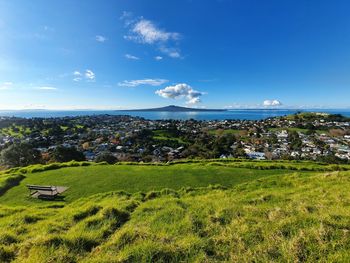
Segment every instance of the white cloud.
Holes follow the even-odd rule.
[[[76,81],[77,82],[82,80],[82,76],[81,72],[77,71],[74,71],[73,74],[74,76],[73,81]]]
[[[159,61],[160,60],[164,59],[163,58],[162,56],[155,56],[154,59]]]
[[[190,99],[187,101],[187,104],[196,104],[201,102],[201,101],[199,97],[194,97]]]
[[[106,37],[100,35],[96,35],[96,41],[103,43],[104,42],[108,40]]]
[[[85,72],[85,78],[91,81],[94,81],[95,79],[95,73],[91,70],[87,69]]]
[[[173,86],[169,86],[163,89],[159,90],[158,89],[155,93],[160,96],[164,98],[179,99],[185,98],[187,104],[195,104],[201,102],[200,97],[205,94],[205,93],[194,90],[190,85],[183,83],[182,84],[178,84]]]
[[[269,106],[267,107],[272,106],[281,106],[282,104],[279,100],[273,99],[275,100],[266,100],[263,102],[263,106]]]
[[[125,54],[125,58],[132,60],[139,60],[140,58],[136,56],[129,54]]]
[[[167,32],[163,30],[156,27],[153,22],[150,21],[145,19],[141,19],[133,25],[130,34],[124,37],[127,39],[133,40],[137,42],[151,44],[162,42],[165,42],[169,40],[178,40],[180,36],[180,34],[175,32]]]
[[[47,91],[53,90],[57,90],[57,88],[50,86],[41,86],[43,87],[38,87],[35,89],[42,90],[49,90]]]
[[[73,72],[73,81],[77,82],[82,81],[85,77],[85,80],[90,81],[95,81],[95,74],[92,70],[88,69],[83,73],[81,71],[77,70]]]
[[[133,41],[137,43],[155,45],[158,50],[163,53],[173,58],[180,58],[180,49],[172,47],[171,43],[173,44],[177,42],[181,37],[180,33],[174,32],[170,32],[163,29],[158,28],[152,21],[144,19],[142,17],[134,19],[131,13],[124,12],[121,18],[125,23],[125,25],[128,29],[128,33],[124,37],[125,39]]]
[[[138,80],[125,80],[122,82],[118,83],[119,86],[126,87],[136,87],[141,85],[158,86],[162,85],[163,84],[168,82],[168,80],[164,79],[142,79]]]
[[[13,84],[12,82],[5,82],[1,84],[0,85],[0,90],[8,90],[12,88]]]

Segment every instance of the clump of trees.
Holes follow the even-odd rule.
[[[5,149],[1,151],[0,158],[0,162],[2,166],[9,167],[20,167],[27,166],[33,164],[39,164],[45,162],[42,157],[41,153],[30,144],[28,143],[22,142],[20,143],[15,143]],[[86,161],[85,157],[83,153],[74,147],[69,147],[57,146],[50,155],[50,162],[59,162],[80,161]],[[109,162],[113,162],[110,157],[104,155],[100,157],[105,161]]]
[[[85,158],[84,154],[80,151],[79,151],[74,147],[67,147],[59,146],[55,148],[51,155],[51,159],[56,162],[68,162],[73,160],[76,161],[83,161],[86,159]]]
[[[236,137],[232,134],[220,134],[216,136],[208,133],[204,133],[202,134],[198,134],[192,143],[183,151],[182,156],[184,158],[194,158],[198,157],[203,158],[218,158],[222,155],[230,155],[240,157],[245,155],[244,151],[240,144],[235,147],[232,146],[237,142]]]
[[[98,162],[107,162],[109,164],[113,164],[117,162],[119,160],[116,157],[109,152],[104,152],[102,153],[96,157],[95,161]]]
[[[2,151],[0,156],[0,160],[1,164],[8,167],[12,167],[25,166],[33,164],[41,163],[41,155],[39,151],[33,148],[31,144],[25,143],[15,143],[10,146]]]
[[[288,135],[290,143],[290,149],[295,151],[299,151],[302,146],[302,142],[300,138],[298,133],[295,131],[290,131]]]

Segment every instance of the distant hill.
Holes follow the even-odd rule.
[[[157,108],[141,109],[125,110],[121,110],[124,111],[154,111],[171,112],[199,112],[218,111],[227,111],[224,109],[207,109],[191,108],[178,106],[172,105],[168,105],[170,106],[161,107]]]
[[[279,118],[284,118],[289,120],[300,121],[310,121],[319,120],[332,121],[336,121],[341,122],[350,121],[350,118],[342,115],[340,114],[333,114],[321,112],[301,112],[294,114],[286,116],[287,117],[281,117]]]

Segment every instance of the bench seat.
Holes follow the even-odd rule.
[[[44,199],[53,199],[58,195],[62,193],[68,189],[67,187],[59,186],[51,186],[33,185],[27,185],[27,189],[28,188],[30,192],[30,196],[35,198]]]

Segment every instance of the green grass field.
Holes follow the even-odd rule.
[[[46,166],[37,166],[0,173],[0,189],[8,189],[0,195],[0,262],[182,262],[350,262],[350,171],[348,166],[336,166],[304,162],[271,162],[221,161],[217,160],[165,165],[92,165],[57,169],[60,165]],[[39,201],[27,197],[26,183],[69,185],[64,201]],[[78,163],[71,163],[64,166],[83,165]],[[218,183],[222,186],[208,186]]]
[[[164,130],[156,130],[154,131],[153,132],[153,139],[161,141],[174,141],[180,144],[187,144],[186,142],[181,139],[182,138],[172,136],[168,131]]]
[[[237,184],[260,178],[277,174],[286,174],[291,172],[287,170],[253,170],[242,168],[213,166],[209,166],[194,164],[179,164],[170,166],[121,165],[77,167],[72,167],[30,174],[27,174],[25,179],[21,181],[20,185],[12,188],[0,197],[0,203],[5,204],[17,205],[33,203],[33,199],[28,197],[27,184],[46,185],[58,185],[70,187],[65,194],[65,201],[70,202],[79,198],[99,193],[122,190],[132,193],[139,192],[146,192],[154,190],[160,190],[164,188],[171,188],[177,190],[183,187],[202,187],[215,184],[220,184],[224,186],[230,187]]]

